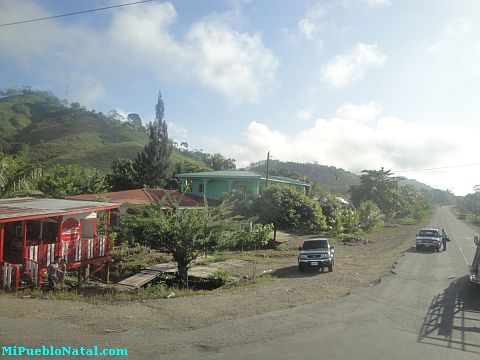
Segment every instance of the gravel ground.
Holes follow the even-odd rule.
[[[311,303],[326,299],[333,299],[344,296],[356,288],[376,285],[383,276],[390,274],[395,263],[402,254],[413,246],[416,231],[420,226],[403,226],[396,228],[388,228],[376,234],[361,237],[371,241],[366,244],[351,246],[336,244],[335,270],[331,273],[314,271],[299,273],[297,267],[297,251],[293,250],[302,243],[305,238],[312,237],[281,233],[278,240],[283,243],[282,247],[288,249],[283,251],[265,250],[257,251],[256,275],[265,271],[272,274],[273,279],[248,287],[234,287],[209,294],[174,298],[112,303],[97,305],[80,301],[74,301],[28,298],[22,298],[9,294],[0,295],[0,317],[9,318],[63,320],[73,325],[78,329],[94,334],[104,334],[114,331],[118,333],[128,329],[151,330],[170,330],[174,331],[190,330],[233,319],[260,314]],[[230,267],[230,271],[236,276],[251,275],[253,271],[253,262],[247,262]]]

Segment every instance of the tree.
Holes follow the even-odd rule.
[[[475,215],[475,217],[474,222],[477,223],[478,222],[479,206],[479,201],[478,201],[480,194],[480,185],[476,185],[473,187],[474,193],[474,200],[473,211]]]
[[[172,152],[173,146],[171,141],[168,137],[167,124],[164,118],[164,105],[161,93],[159,91],[158,100],[156,107],[156,117],[154,121],[149,123],[149,141],[142,152],[139,153],[135,161],[135,169],[138,175],[139,181],[143,186],[154,187],[164,185],[165,181],[169,176],[170,162],[170,157]]]
[[[368,200],[373,201],[388,218],[393,218],[402,208],[399,183],[399,177],[394,177],[390,170],[385,170],[382,168],[379,170],[363,170],[360,179],[360,184],[356,186],[352,186],[350,190],[352,203],[357,207],[361,201]]]
[[[373,201],[367,200],[368,201],[363,201],[359,204],[358,208],[359,216],[359,222],[360,226],[363,230],[368,231],[374,228],[383,226],[383,218],[384,216],[378,207]]]
[[[252,207],[253,213],[258,216],[260,222],[264,224],[272,223],[274,226],[274,240],[276,240],[276,230],[280,228],[317,230],[324,229],[326,225],[325,217],[318,202],[310,198],[292,187],[284,186],[271,186],[264,190],[261,196],[255,199]]]
[[[107,174],[105,179],[111,191],[119,191],[133,189],[137,188],[140,186],[138,182],[138,175],[133,161],[129,159],[120,159],[113,162],[111,169],[111,173]]]
[[[233,159],[228,159],[224,158],[221,154],[217,153],[217,154],[210,155],[212,154],[206,154],[204,161],[215,171],[231,170],[235,170],[236,169],[235,160]]]
[[[319,200],[322,212],[326,219],[327,228],[332,229],[338,226],[338,216],[341,212],[342,205],[339,201],[337,197],[331,194],[324,194]]]
[[[221,206],[215,209],[206,207],[190,210],[180,210],[178,204],[174,202],[168,205],[164,203],[157,202],[150,205],[137,208],[134,214],[126,215],[122,222],[121,233],[123,237],[128,238],[157,250],[163,251],[172,254],[173,258],[177,265],[179,282],[183,286],[188,286],[188,265],[201,253],[215,248],[217,244],[221,243],[223,238],[229,229],[228,208]]]
[[[44,173],[38,184],[39,189],[47,195],[57,198],[62,198],[66,196],[88,193],[98,193],[106,191],[107,187],[103,176],[99,175],[97,171],[91,169],[87,169],[77,165],[55,165]]]
[[[432,203],[427,197],[425,193],[407,185],[408,186],[400,186],[399,190],[401,202],[401,209],[398,214],[401,217],[414,219],[413,220],[418,223],[423,219],[427,217],[431,213],[432,207]]]
[[[137,113],[130,113],[129,115],[128,113],[127,119],[132,125],[133,123],[134,128],[139,128],[137,129],[143,128],[143,126],[141,118]]]
[[[0,153],[0,198],[3,198],[19,196],[28,196],[41,195],[42,193],[37,190],[37,182],[41,173],[41,169],[32,168],[26,165],[24,161],[19,157],[8,156]]]
[[[358,231],[359,229],[359,213],[356,209],[350,208],[345,208],[343,209],[342,210],[342,215],[341,213],[343,223],[344,231],[348,233],[354,233]]]
[[[270,240],[270,236],[273,230],[273,224],[253,224],[252,220],[248,225],[246,221],[244,227],[237,232],[235,240],[235,244],[230,244],[234,246],[240,246],[242,251],[247,248],[257,249],[259,247],[266,246],[269,240]]]

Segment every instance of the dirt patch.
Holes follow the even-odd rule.
[[[333,272],[310,271],[299,273],[297,267],[297,248],[304,240],[313,236],[303,236],[292,234],[279,235],[282,250],[262,250],[238,260],[227,260],[215,266],[229,269],[232,275],[239,277],[256,274],[269,273],[273,277],[250,287],[234,287],[201,295],[175,298],[112,303],[100,305],[78,302],[29,298],[20,298],[6,294],[0,295],[0,305],[3,317],[39,319],[63,319],[83,330],[100,334],[112,329],[119,332],[129,329],[150,329],[189,330],[236,318],[264,313],[302,305],[325,299],[331,299],[346,295],[355,288],[375,285],[381,277],[391,272],[393,265],[402,253],[413,246],[417,226],[404,226],[397,228],[389,228],[375,234],[361,237],[370,241],[353,246],[343,245],[340,241],[336,245],[336,265]]]

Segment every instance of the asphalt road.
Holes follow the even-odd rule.
[[[469,283],[467,265],[471,263],[474,253],[473,237],[478,234],[472,227],[456,219],[446,207],[439,209],[431,221],[431,226],[445,229],[452,240],[447,246],[447,251],[438,253],[425,251],[417,252],[412,238],[412,247],[400,260],[391,276],[386,276],[378,285],[356,291],[348,296],[335,301],[327,301],[243,320],[232,324],[203,329],[203,344],[198,335],[191,339],[197,346],[187,347],[170,357],[178,359],[318,359],[436,359],[480,359],[480,288]],[[226,334],[236,337],[242,344],[231,346],[222,346],[222,340],[228,343]]]
[[[440,208],[432,219],[431,227],[445,228],[451,239],[446,252],[416,251],[413,238],[411,247],[399,261],[392,274],[383,278],[378,285],[357,290],[348,296],[330,301],[322,301],[312,304],[197,328],[187,331],[169,331],[159,323],[157,329],[134,330],[110,334],[88,334],[67,319],[63,321],[25,317],[11,318],[0,316],[0,339],[3,345],[28,344],[32,345],[95,344],[112,347],[117,346],[129,348],[129,359],[347,359],[438,359],[480,359],[480,288],[469,283],[467,265],[471,263],[474,254],[473,237],[478,234],[473,228],[455,218],[448,208]]]

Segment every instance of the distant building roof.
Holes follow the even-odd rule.
[[[273,181],[282,183],[295,184],[304,186],[309,187],[310,185],[310,184],[303,182],[299,180],[289,178],[280,176],[269,176],[269,180],[273,180]],[[266,178],[262,176],[263,181]]]
[[[176,177],[181,178],[242,178],[261,179],[262,176],[252,171],[213,171],[211,172],[197,172],[177,174]]]
[[[59,199],[47,199],[25,198],[0,199],[0,222],[7,222],[42,218],[44,217],[59,216],[67,214],[75,214],[105,210],[117,208],[121,205],[108,202],[82,201]]]
[[[175,190],[155,189],[147,189],[144,188],[140,189],[136,189],[113,192],[93,194],[77,195],[68,197],[69,199],[88,200],[94,200],[103,199],[121,204],[132,205],[146,205],[150,204],[154,201],[160,201],[167,195],[172,197],[173,199],[178,200],[181,207],[196,207],[204,205],[204,199],[203,197],[190,194],[186,194]],[[208,206],[217,206],[220,202],[215,200],[207,199]]]
[[[253,179],[266,180],[265,176],[252,171],[245,171],[237,170],[235,171],[223,171],[201,172],[184,173],[175,175],[178,178],[206,178],[229,179]],[[269,180],[276,182],[306,186],[309,186],[309,184],[301,181],[285,177],[279,176],[269,176]]]

